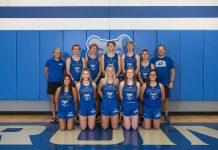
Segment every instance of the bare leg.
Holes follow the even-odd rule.
[[[53,117],[56,117],[56,109],[55,96],[51,94],[50,97],[50,101],[52,113]]]
[[[138,122],[139,116],[137,115],[129,117],[131,118],[131,125],[133,130],[136,130],[138,127]]]
[[[107,116],[101,115],[101,125],[103,129],[107,129],[109,125],[109,116]]]
[[[66,129],[66,120],[64,119],[59,119],[59,122],[60,130],[63,131]]]
[[[149,129],[151,128],[151,119],[144,118],[143,123],[143,127],[148,130]]]
[[[158,129],[156,130],[160,129],[160,119],[156,120],[153,120],[153,125],[154,129]]]
[[[80,125],[81,130],[85,130],[87,127],[87,116],[81,116],[79,113],[79,117]]]
[[[111,117],[111,126],[113,130],[114,128],[114,130],[118,128],[119,114],[112,116]]]
[[[72,130],[74,127],[74,119],[73,118],[68,120],[67,121],[67,128],[68,130]]]
[[[128,130],[131,128],[131,123],[130,116],[123,116],[123,127]]]
[[[95,125],[96,115],[91,115],[93,116],[88,116],[88,125],[89,129],[93,130],[95,127]]]

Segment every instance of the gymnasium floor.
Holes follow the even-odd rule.
[[[73,131],[68,131],[60,132],[59,127],[57,123],[49,123],[51,117],[47,115],[0,115],[0,150],[8,150],[12,149],[25,150],[62,150],[79,149],[77,150],[89,149],[93,150],[100,149],[124,149],[128,150],[132,149],[165,150],[218,150],[218,115],[191,115],[171,116],[171,123],[167,124],[162,121],[161,130],[145,130],[140,127],[137,131],[130,130],[130,131],[120,128],[117,130],[112,131],[111,129],[106,130],[102,130],[99,123],[94,131],[88,130],[82,131],[76,126]]]

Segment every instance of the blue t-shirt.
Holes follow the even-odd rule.
[[[155,66],[156,72],[157,70],[158,81],[164,85],[164,86],[168,86],[170,82],[170,74],[171,76],[170,72],[172,68],[173,69],[174,68],[174,64],[171,58],[165,56],[165,57],[162,58],[156,57],[151,60],[151,63]]]
[[[63,78],[64,71],[66,67],[66,66],[65,62],[61,59],[60,58],[57,62],[54,58],[49,59],[46,63],[46,67],[48,67],[48,82],[62,82]]]
[[[118,54],[115,53],[114,57],[110,57],[106,54],[104,54],[104,67],[105,71],[108,65],[113,65],[115,70],[115,75],[117,73],[118,69]]]
[[[141,65],[143,64],[140,64],[140,70],[141,76],[143,80],[144,83],[148,81],[148,73],[151,69],[151,64],[149,61],[149,64],[145,67]]]
[[[80,76],[82,72],[83,66],[83,62],[81,57],[80,56],[80,60],[76,61],[71,57],[70,56],[71,61],[70,68],[70,72],[74,79],[74,80],[79,81],[80,80]]]
[[[96,80],[95,79],[97,76],[99,72],[99,61],[98,57],[94,58],[92,58],[88,57],[87,67],[90,71],[92,80]]]
[[[130,66],[134,68],[135,71],[137,68],[137,62],[136,57],[134,52],[134,55],[130,57],[126,55],[128,54],[125,54],[124,63],[124,67],[126,71]]]
[[[74,99],[72,95],[71,96],[69,92],[64,92],[64,95],[61,95],[61,89],[60,91],[58,105],[58,111],[71,111],[73,110],[75,106],[74,105]]]
[[[158,82],[156,85],[152,87],[153,86],[147,86],[144,92],[144,95],[143,106],[152,107],[161,107],[161,99],[162,95],[161,94],[161,90]]]

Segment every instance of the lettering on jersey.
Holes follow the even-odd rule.
[[[162,67],[166,67],[166,62],[163,60],[158,60],[156,63],[155,67],[159,67],[157,68]]]

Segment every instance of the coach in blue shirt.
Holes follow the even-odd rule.
[[[152,64],[154,65],[157,72],[158,78],[158,82],[162,83],[164,85],[165,89],[165,99],[163,102],[163,106],[165,114],[164,119],[167,121],[165,122],[170,122],[170,119],[168,115],[168,99],[170,96],[170,89],[174,88],[173,87],[173,84],[175,75],[175,71],[174,64],[171,58],[166,56],[166,52],[165,47],[163,44],[159,44],[157,47],[157,57],[153,58],[151,61]]]

